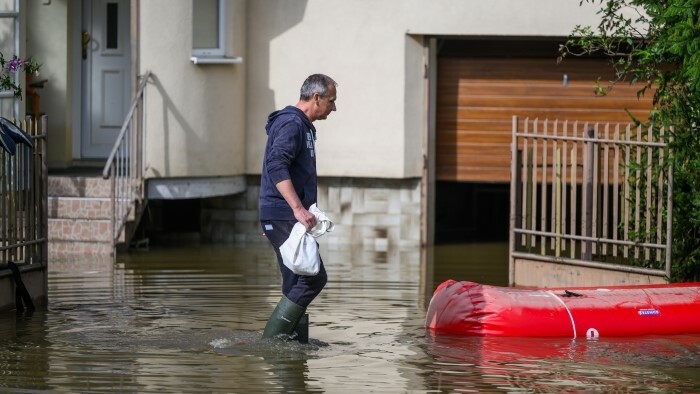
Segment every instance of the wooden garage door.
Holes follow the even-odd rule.
[[[606,96],[597,96],[593,93],[597,76],[603,76],[602,81],[610,78],[610,70],[605,60],[591,59],[568,59],[558,66],[554,58],[454,58],[446,57],[438,60],[437,114],[436,131],[436,175],[438,180],[449,181],[506,182],[510,181],[510,148],[512,116],[548,119],[629,123],[630,119],[625,110],[644,120],[651,106],[651,97],[637,98],[637,88],[625,83],[619,84]]]

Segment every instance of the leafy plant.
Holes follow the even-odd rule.
[[[648,124],[670,128],[673,139],[672,143],[674,176],[673,220],[672,281],[700,280],[700,157],[697,153],[700,149],[700,11],[697,0],[581,0],[580,5],[589,4],[602,6],[598,12],[601,18],[597,26],[576,26],[566,43],[560,47],[560,61],[567,56],[587,56],[597,54],[606,56],[615,72],[615,79],[605,84],[599,82],[597,90],[599,94],[604,94],[620,82],[642,84],[637,96],[653,94],[653,107],[648,120]],[[639,124],[640,119],[632,119]]]
[[[30,74],[34,74],[38,72],[40,65],[31,59],[22,59],[15,56],[8,60],[4,59],[4,54],[0,53],[0,91],[12,91],[15,98],[22,98],[22,89],[16,82],[15,74],[21,71]]]

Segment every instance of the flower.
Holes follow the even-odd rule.
[[[14,96],[21,99],[22,95],[22,89],[16,82],[15,74],[20,71],[31,74],[37,74],[40,67],[40,65],[36,63],[31,59],[21,59],[15,55],[8,61],[6,61],[2,53],[0,53],[0,91],[12,91]]]
[[[10,73],[14,73],[21,69],[27,62],[27,61],[21,59],[15,56],[8,62],[7,61],[6,70]]]

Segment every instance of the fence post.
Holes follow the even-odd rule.
[[[518,216],[517,211],[518,192],[517,191],[520,180],[519,171],[521,167],[519,160],[517,138],[517,130],[518,120],[517,116],[512,116],[512,123],[511,157],[511,174],[510,197],[510,214],[509,247],[509,284],[511,287],[514,283],[514,260],[512,256],[515,249],[515,230]]]
[[[674,182],[673,173],[673,151],[670,149],[673,141],[673,128],[671,128],[666,146],[668,149],[668,171],[667,178],[668,176],[667,187],[667,205],[666,239],[666,246],[665,267],[666,275],[669,279],[671,276],[672,252],[672,246],[673,230],[672,223],[673,201],[673,186]]]
[[[586,129],[586,139],[584,143],[584,180],[583,185],[586,204],[584,208],[585,222],[584,235],[588,238],[592,237],[593,201],[593,191],[594,151],[596,143],[592,140],[595,136],[595,132],[593,128]],[[582,259],[588,261],[592,260],[592,243],[590,239],[584,240],[584,249],[582,255]]]

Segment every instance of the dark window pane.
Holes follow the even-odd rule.
[[[118,3],[107,3],[107,26],[106,49],[118,49]]]

